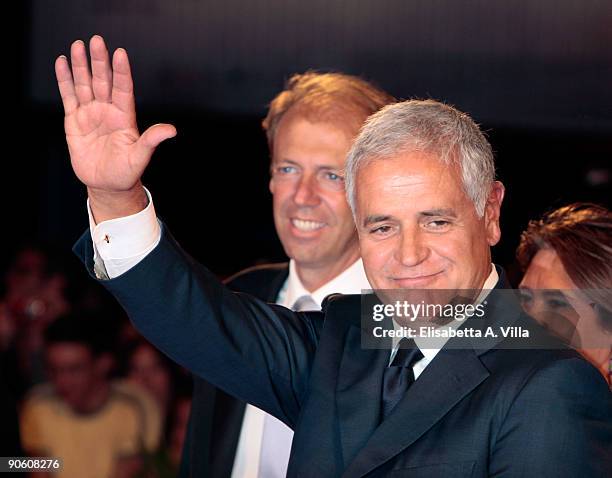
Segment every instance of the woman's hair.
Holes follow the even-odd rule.
[[[588,299],[597,305],[596,309],[605,329],[612,330],[612,213],[604,207],[588,203],[574,203],[547,213],[542,219],[530,221],[526,230],[522,233],[517,252],[517,258],[523,270],[526,270],[536,253],[541,249],[553,249],[560,259],[567,273],[576,286],[584,292]]]

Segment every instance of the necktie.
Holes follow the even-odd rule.
[[[408,388],[415,380],[414,373],[412,368],[414,364],[424,357],[412,339],[403,338],[399,344],[399,348],[390,366],[385,369],[383,377],[382,402],[382,421],[386,418],[401,399]]]
[[[293,435],[292,430],[279,420],[269,414],[265,414],[264,419],[264,426],[260,454],[258,476],[260,478],[284,478],[286,475]],[[310,295],[302,295],[294,303],[291,309],[297,311],[320,310],[320,307]]]

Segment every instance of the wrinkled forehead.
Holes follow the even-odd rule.
[[[355,183],[356,193],[358,197],[367,190],[375,186],[390,194],[403,188],[418,187],[422,189],[438,189],[443,188],[442,193],[454,193],[465,196],[462,185],[463,184],[461,170],[458,164],[441,159],[436,153],[416,149],[406,149],[390,155],[369,157],[364,159],[356,173]]]
[[[418,155],[409,158],[403,157],[378,159],[368,164],[358,171],[355,186],[355,221],[361,225],[370,217],[382,217],[400,219],[436,217],[445,217],[476,224],[479,217],[473,202],[464,190],[460,170],[454,165],[444,163],[432,157]]]

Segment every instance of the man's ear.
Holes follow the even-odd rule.
[[[500,220],[500,213],[501,207],[505,193],[505,186],[499,181],[494,181],[490,190],[485,207],[484,216],[487,240],[488,244],[492,246],[498,243],[501,237]]]
[[[274,195],[275,191],[275,184],[274,179],[271,175],[269,182],[269,190],[272,195]]]
[[[269,190],[272,195],[274,195],[275,191],[274,172],[274,161],[272,157],[270,158],[269,173],[270,178],[269,181]]]

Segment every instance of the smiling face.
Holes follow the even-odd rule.
[[[282,120],[276,132],[271,170],[270,190],[273,195],[273,212],[277,232],[287,255],[295,260],[297,268],[327,269],[328,280],[341,272],[353,263],[359,256],[358,244],[353,219],[345,197],[342,173],[346,156],[352,139],[348,133],[331,123],[325,122],[311,122],[297,113],[288,113]]]
[[[376,159],[360,168],[356,180],[356,218],[363,261],[370,284],[377,289],[480,289],[491,271],[490,247],[500,239],[499,215],[504,189],[501,183],[495,182],[491,189],[483,217],[479,218],[472,202],[463,191],[459,167],[444,165],[432,155],[420,152],[407,152],[388,159]]]

